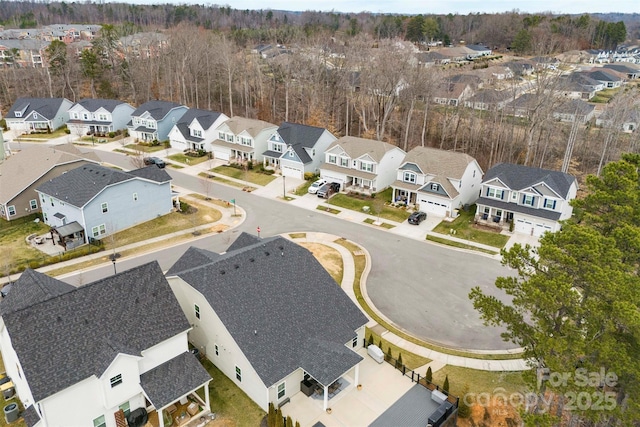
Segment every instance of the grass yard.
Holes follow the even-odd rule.
[[[273,181],[276,177],[272,175],[269,175],[256,172],[252,170],[248,170],[246,171],[228,166],[223,165],[215,168],[211,169],[211,171],[236,179],[249,182],[257,185],[264,186],[268,184]]]
[[[14,139],[18,141],[23,140],[48,140],[61,137],[61,136],[70,135],[65,132],[66,126],[58,129],[50,133],[38,133],[32,134],[30,133],[21,135]]]
[[[244,183],[235,181],[212,175],[207,173],[201,172],[198,176],[218,182],[227,185],[235,187],[244,189],[248,189],[252,191],[256,189],[255,187],[249,187]]]
[[[471,245],[459,242],[446,238],[442,238],[435,236],[431,235],[427,235],[425,240],[431,241],[453,247],[464,249],[473,250],[493,255],[499,254],[499,251],[491,251],[486,249]]]
[[[170,159],[190,166],[200,164],[210,159],[207,155],[199,157],[187,156],[182,153],[178,153],[168,156],[169,160]]]
[[[590,102],[599,103],[607,103],[622,89],[620,88],[613,88],[611,89],[605,89],[601,91],[598,91],[596,95],[590,100]]]
[[[382,218],[396,222],[403,222],[409,217],[410,213],[406,210],[384,205],[391,200],[391,193],[392,189],[388,189],[380,193],[376,194],[374,198],[366,198],[362,199],[342,193],[336,194],[328,200],[329,204],[356,211],[363,212],[363,207],[369,207],[369,215],[378,216],[378,210],[380,218]]]
[[[383,222],[379,224],[375,224],[376,220],[369,218],[368,218],[363,221],[363,222],[368,224],[378,226],[382,228],[389,229],[391,229],[395,227],[396,226],[391,224],[385,223]]]
[[[343,271],[344,267],[342,257],[337,250],[323,244],[304,242],[297,242],[299,245],[304,247],[309,250],[336,282],[340,286],[343,278]]]
[[[266,413],[260,408],[239,388],[217,368],[208,360],[204,360],[203,365],[213,379],[209,384],[210,402],[210,410],[216,414],[216,420],[210,425],[230,427],[259,426]]]
[[[305,183],[296,188],[294,194],[298,196],[303,196],[307,194],[308,194],[308,190],[311,185],[315,180],[306,180]]]
[[[19,409],[21,413],[24,409],[23,405],[17,397],[17,395],[13,398],[5,401],[4,395],[0,392],[0,405],[3,409],[8,403],[18,403]],[[0,427],[10,426],[13,427],[26,427],[26,424],[23,418],[20,418],[16,421],[10,424],[7,424],[4,416],[0,416]],[[6,372],[5,369],[1,353],[0,356],[0,372]]]
[[[451,230],[455,230],[455,237],[462,239],[484,244],[498,248],[503,248],[509,239],[509,236],[492,232],[479,230],[474,227],[475,205],[471,205],[467,211],[461,211],[458,217],[452,222],[447,222],[443,221],[434,228],[433,232],[445,235],[449,235]]]
[[[338,214],[342,211],[325,206],[321,205],[319,205],[315,208],[318,210],[319,210],[331,213],[332,214]]]
[[[125,145],[125,148],[135,151],[139,151],[147,153],[151,153],[161,151],[165,149],[165,147],[161,144],[162,145],[153,146],[149,146],[138,144],[127,144],[129,145]]]
[[[49,231],[49,227],[42,221],[36,223],[32,221],[26,222],[19,220],[16,223],[0,220],[0,275],[6,275],[9,273],[13,274],[29,266],[29,262],[36,259],[44,260],[50,257],[27,244],[25,238],[31,234],[44,234]]]
[[[398,355],[402,353],[402,363],[409,369],[414,370],[430,362],[430,359],[420,356],[402,349],[391,343],[383,339],[382,338],[366,327],[365,334],[366,339],[368,340],[370,336],[373,336],[373,343],[382,349],[386,356],[389,347],[391,348],[392,356],[393,358],[398,359]],[[422,375],[425,373],[419,373]]]
[[[496,388],[503,388],[506,394],[526,391],[527,387],[523,376],[523,372],[506,372],[484,371],[448,365],[433,373],[433,383],[442,385],[446,376],[449,378],[450,391],[453,395],[461,397],[464,394],[466,385],[469,393],[493,392]],[[426,375],[424,371],[421,375]]]

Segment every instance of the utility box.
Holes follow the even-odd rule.
[[[370,357],[380,364],[384,362],[384,354],[382,350],[377,346],[372,344],[367,347],[367,352]]]

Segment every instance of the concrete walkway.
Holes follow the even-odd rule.
[[[379,331],[382,338],[410,352],[432,360],[432,372],[446,365],[450,365],[486,371],[521,371],[530,369],[524,359],[490,360],[451,355],[427,348],[411,342],[385,329],[381,326],[364,311],[369,320],[367,327],[377,332]],[[336,250],[341,254],[343,261],[343,278],[341,287],[356,305],[360,306],[354,291],[355,265],[351,252],[343,246],[335,242],[340,237],[318,232],[307,232],[304,238],[290,239],[297,242],[307,242],[323,244]],[[390,324],[394,324],[377,310],[367,297],[365,284],[370,268],[370,257],[365,248],[360,248],[367,260],[361,283],[362,294],[370,307],[382,318]],[[520,350],[509,350],[505,351],[472,351],[478,355],[487,354],[502,354],[507,355],[516,353]],[[425,374],[429,364],[417,369],[418,373]]]

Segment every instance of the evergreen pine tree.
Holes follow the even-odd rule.
[[[432,369],[430,365],[427,370],[425,378],[428,382],[432,382]]]
[[[446,392],[448,393],[449,391],[449,385],[448,374],[445,378],[444,383],[442,389]]]

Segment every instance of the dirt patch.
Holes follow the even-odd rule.
[[[487,405],[474,404],[471,408],[471,417],[464,419],[459,417],[457,425],[460,427],[511,427],[521,426],[521,422],[518,410],[507,402],[495,398]]]
[[[225,417],[217,416],[216,419],[211,421],[206,424],[206,427],[236,427],[237,425],[236,421],[229,417]]]
[[[300,245],[308,249],[333,278],[339,283],[341,283],[343,271],[343,264],[341,255],[337,250],[325,245],[317,243],[299,242]]]

